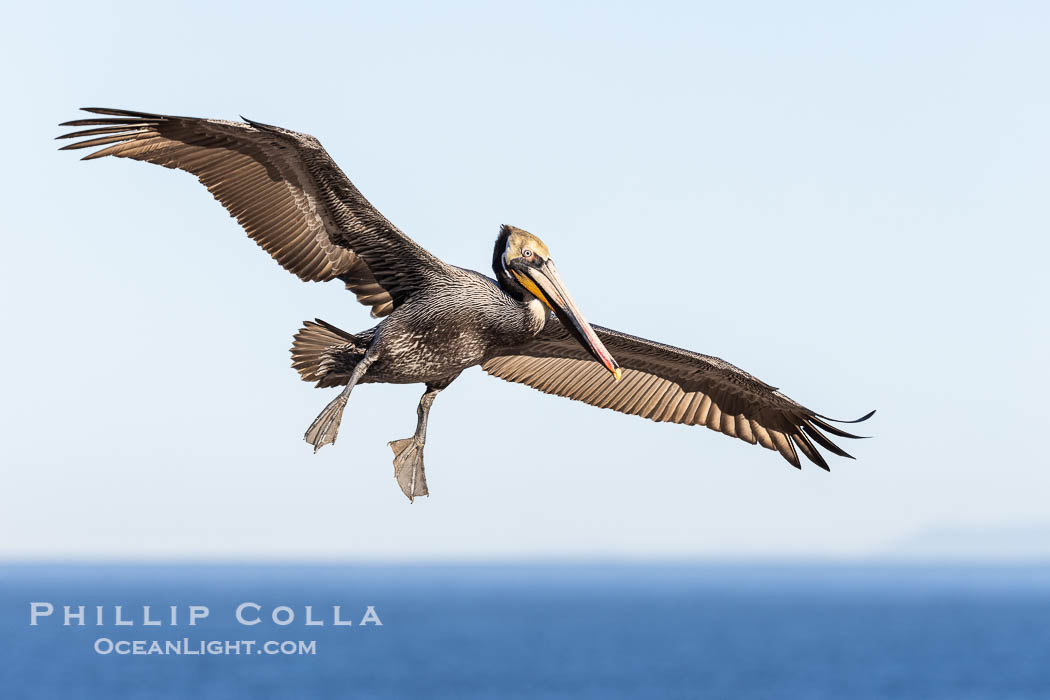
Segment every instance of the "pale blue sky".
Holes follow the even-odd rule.
[[[0,31],[5,99],[3,303],[0,556],[477,558],[482,557],[852,556],[880,552],[926,529],[1046,526],[1049,515],[1047,305],[1050,15],[1044,3],[766,3],[328,4],[240,3],[219,7],[100,2],[63,8],[23,4]],[[301,320],[318,316],[353,332],[373,325],[365,309],[338,287],[301,284],[259,251],[190,175],[121,160],[81,163],[51,140],[87,104],[235,119],[237,114],[315,134],[369,199],[411,236],[450,263],[486,271],[499,224],[516,224],[544,237],[582,310],[597,323],[724,357],[823,413],[846,418],[880,409],[863,430],[878,437],[848,446],[860,459],[797,472],[772,453],[696,428],[656,424],[511,386],[473,369],[438,397],[426,451],[431,498],[410,506],[394,483],[388,441],[411,434],[420,387],[364,386],[353,395],[338,444],[314,456],[300,435],[332,393],[310,388],[289,368],[288,345]]]

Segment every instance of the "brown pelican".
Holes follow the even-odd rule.
[[[360,333],[348,333],[322,321],[307,322],[294,337],[291,360],[303,379],[322,387],[344,387],[311,424],[304,437],[316,449],[335,441],[343,411],[353,387],[361,383],[423,383],[426,388],[418,406],[415,435],[392,442],[396,480],[409,499],[428,494],[423,463],[427,418],[435,397],[465,369],[479,364],[489,374],[546,392],[654,420],[702,426],[774,451],[800,469],[799,452],[823,469],[829,468],[817,445],[838,456],[851,457],[824,434],[857,439],[812,410],[723,360],[588,324],[570,296],[543,241],[523,229],[502,226],[491,259],[495,279],[444,263],[415,243],[379,213],[351,183],[314,137],[266,124],[180,117],[112,109],[86,108],[87,112],[104,116],[66,122],[60,126],[89,128],[58,137],[82,139],[62,149],[100,148],[83,159],[111,156],[140,160],[193,173],[257,243],[283,267],[305,281],[341,280],[383,322]]]

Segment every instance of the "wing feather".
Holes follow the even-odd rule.
[[[656,421],[701,426],[777,452],[793,466],[801,467],[798,452],[823,469],[829,468],[817,445],[838,456],[851,457],[823,433],[851,439],[858,437],[829,424],[827,419],[782,394],[778,389],[720,359],[595,326],[595,331],[623,368],[622,380],[617,383],[601,365],[594,362],[553,316],[541,334],[527,346],[495,352],[481,365],[486,372],[507,381],[522,383],[545,392]]]
[[[313,137],[261,123],[190,118],[106,108],[86,108],[88,112],[108,116],[68,121],[61,126],[90,127],[62,135],[59,139],[77,139],[60,150],[99,148],[83,158],[89,160],[110,156],[135,159],[193,173],[254,240],[283,267],[307,282],[340,279],[375,316],[387,315],[433,277],[445,273],[446,266],[391,224],[366,200]]]

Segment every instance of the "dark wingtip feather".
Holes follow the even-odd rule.
[[[809,419],[814,425],[827,432],[840,437],[851,439],[867,439],[871,436],[861,436],[850,433],[839,428],[814,415]]]
[[[115,125],[126,125],[131,126],[159,124],[164,119],[112,118],[93,118],[89,119],[83,119],[71,120],[58,125],[63,127],[72,126],[92,126]]]
[[[143,133],[146,130],[142,128],[137,124],[121,124],[117,125],[103,126],[90,129],[79,130],[63,134],[56,137],[56,140],[79,138],[86,138],[90,136],[99,136],[113,134],[126,134],[129,139],[134,135]]]
[[[803,432],[796,432],[790,436],[792,440],[798,448],[810,461],[826,471],[831,471],[826,461]]]
[[[804,432],[820,446],[838,456],[852,459],[856,459],[825,436],[818,430],[812,427],[806,423],[802,423],[800,427]]]
[[[876,410],[872,410],[860,418],[852,420],[844,420],[831,418],[820,414],[816,414],[819,418],[841,424],[854,424],[863,422],[871,418],[876,412]]]
[[[147,119],[166,119],[164,115],[130,110],[126,110],[110,108],[90,107],[82,107],[81,111],[97,114],[140,118]]]

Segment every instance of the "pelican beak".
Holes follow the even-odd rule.
[[[611,355],[580,311],[565,286],[552,261],[548,259],[541,264],[524,266],[522,270],[515,269],[516,275],[521,283],[555,313],[561,322],[590,354],[612,373],[616,381],[620,380],[622,371],[619,365]]]

